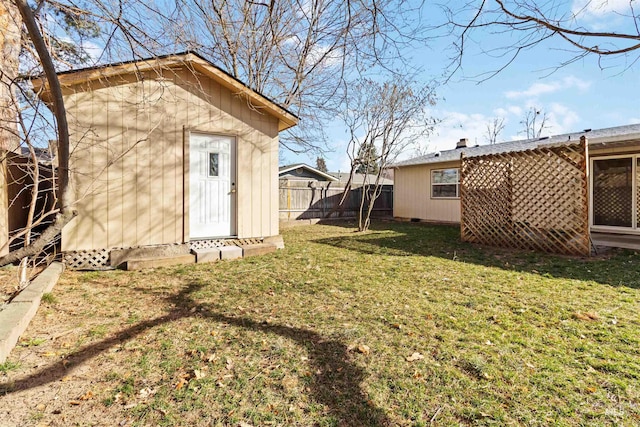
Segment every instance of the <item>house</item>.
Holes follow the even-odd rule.
[[[590,250],[590,233],[610,233],[640,236],[640,124],[571,133],[541,138],[506,142],[492,145],[468,146],[466,139],[460,140],[456,148],[395,163],[394,214],[395,218],[461,224],[462,240],[491,244],[539,249],[551,252],[584,253]]]
[[[279,180],[300,181],[306,182],[313,181],[337,182],[338,178],[303,163],[297,163],[279,167]]]
[[[100,268],[115,264],[114,255],[118,250],[118,262],[122,261],[122,253],[132,248],[156,248],[156,255],[198,248],[214,248],[228,243],[259,242],[266,238],[279,235],[278,212],[278,133],[297,124],[298,117],[226,73],[195,52],[184,53],[58,73],[71,132],[70,182],[77,216],[62,231],[61,248],[68,263],[80,268]],[[51,102],[45,81],[37,79],[33,81],[34,89],[45,102]]]

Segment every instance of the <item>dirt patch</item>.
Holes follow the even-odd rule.
[[[11,299],[20,288],[19,277],[19,270],[17,266],[10,265],[0,268],[0,304],[4,303]],[[27,273],[32,281],[47,265],[40,265],[34,268],[30,268]]]
[[[18,276],[18,269],[13,266],[7,266],[9,267],[0,268],[0,305],[6,301],[17,291],[19,287]]]

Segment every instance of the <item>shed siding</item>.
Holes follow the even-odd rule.
[[[188,179],[182,180],[188,169],[183,161],[188,154],[188,144],[183,146],[189,131],[228,135],[237,138],[237,234],[240,238],[276,235],[279,231],[277,218],[278,122],[276,118],[253,110],[246,102],[209,78],[202,78],[184,68],[159,72],[144,72],[140,82],[133,74],[65,89],[65,98],[72,134],[72,183],[76,198],[77,217],[63,229],[62,251],[178,243],[188,240],[188,201]]]
[[[431,199],[431,170],[436,169],[459,167],[460,161],[427,165],[404,166],[394,170],[394,217],[410,219],[415,218],[427,221],[446,222],[460,222],[460,199]]]

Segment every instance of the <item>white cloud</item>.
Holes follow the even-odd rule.
[[[576,130],[576,127],[580,121],[580,117],[577,113],[566,106],[558,103],[552,103],[546,111],[547,112],[549,127],[544,133],[545,136],[550,135],[566,133],[571,132]]]
[[[587,16],[600,16],[612,13],[617,13],[622,14],[631,12],[630,0],[574,0],[572,4],[572,13],[578,17]]]
[[[427,147],[429,152],[442,151],[455,148],[458,141],[463,138],[468,138],[468,145],[485,144],[484,135],[486,131],[486,126],[492,118],[480,113],[476,113],[468,114],[459,112],[447,111],[434,111],[429,114],[439,118],[443,121],[437,125],[433,133],[426,142]],[[414,153],[408,153],[403,158],[412,157]]]
[[[521,91],[509,91],[505,92],[505,97],[509,99],[530,98],[536,98],[542,95],[549,94],[560,91],[575,88],[581,91],[585,91],[590,87],[591,83],[574,76],[568,76],[560,80],[547,83],[535,83],[531,85],[526,89]]]

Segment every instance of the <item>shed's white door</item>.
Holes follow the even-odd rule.
[[[235,139],[231,137],[214,135],[191,133],[190,138],[190,204],[189,208],[190,224],[190,239],[218,237],[227,237],[235,235]]]

